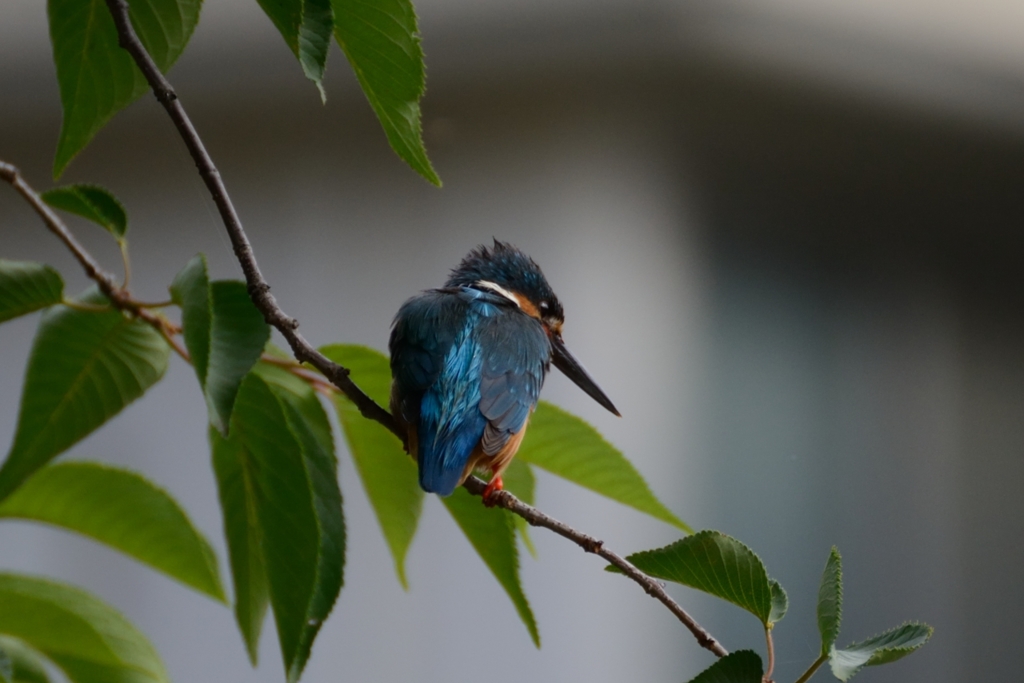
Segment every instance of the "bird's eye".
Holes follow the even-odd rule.
[[[539,305],[540,310],[545,312],[549,310],[549,305],[547,301],[541,301]]]

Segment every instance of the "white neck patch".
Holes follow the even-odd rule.
[[[512,293],[493,282],[480,280],[475,283],[478,287],[490,290],[502,296],[510,301],[520,308],[521,308],[519,301]]]

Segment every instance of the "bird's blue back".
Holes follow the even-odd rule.
[[[396,315],[390,342],[394,407],[400,420],[416,428],[420,483],[426,491],[449,495],[459,482],[470,455],[480,443],[488,456],[498,452],[525,424],[538,399],[551,355],[550,343],[539,321],[527,315],[502,296],[467,287],[457,287],[430,291],[407,301]]]

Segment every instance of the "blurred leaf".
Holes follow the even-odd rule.
[[[60,303],[63,297],[63,281],[59,273],[51,267],[40,263],[15,261],[0,259],[0,322],[4,322],[23,315]]]
[[[306,77],[315,83],[323,101],[327,98],[322,84],[334,23],[330,0],[258,0],[261,7],[277,28],[293,53],[298,59]]]
[[[64,116],[53,169],[54,177],[59,177],[73,157],[84,148],[111,117],[148,90],[148,85],[128,53],[119,47],[115,25],[104,0],[48,0],[50,34]],[[199,18],[201,0],[132,0],[130,4],[131,21],[141,41],[160,69],[165,73],[183,51]]]
[[[732,653],[720,659],[714,664],[689,682],[692,683],[761,683],[763,674],[763,666],[760,657],[754,652],[750,650],[741,650]]]
[[[97,312],[58,307],[46,312],[42,317],[28,364],[14,443],[0,472],[0,500],[4,499],[28,476],[112,417],[160,379],[167,367],[169,348],[164,339],[147,324],[127,318],[115,309]],[[84,299],[92,304],[107,302],[103,296],[94,291]]]
[[[522,501],[530,505],[534,505],[536,481],[532,469],[521,460],[513,459],[503,475],[504,488],[512,493]],[[529,534],[529,524],[521,517],[517,515],[512,515],[513,522],[525,546],[532,557],[537,558],[537,553]]]
[[[771,610],[769,616],[769,623],[774,624],[782,620],[788,610],[788,597],[785,591],[778,581],[770,578],[771,602]]]
[[[930,626],[920,623],[908,623],[839,651],[833,646],[829,655],[832,672],[840,681],[847,681],[863,667],[892,663],[910,654],[924,645],[932,635],[933,630]]]
[[[430,163],[423,143],[419,101],[425,91],[425,70],[414,8],[410,0],[332,0],[335,21],[334,34],[356,75],[363,91],[381,123],[392,148],[413,169],[434,185],[440,186],[440,180]]]
[[[415,534],[425,495],[419,485],[416,462],[405,452],[397,437],[377,422],[364,418],[353,403],[338,392],[333,401],[357,471],[377,518],[393,558],[396,572],[403,587],[409,589],[404,566],[407,552]],[[387,357],[376,351],[362,346],[337,344],[320,348],[323,354],[351,371],[351,378],[372,398],[381,405],[387,406],[390,391],[391,375]]]
[[[625,558],[639,569],[652,577],[677,582],[719,597],[752,613],[767,627],[772,613],[772,589],[761,559],[746,546],[733,538],[713,530],[704,530],[663,548],[633,554]],[[615,566],[610,566],[605,569],[615,573],[622,573]]]
[[[6,674],[7,683],[51,683],[45,669],[42,657],[18,639],[0,635],[0,658],[6,659],[6,666],[0,674],[0,682]]]
[[[137,474],[120,469],[84,462],[70,462],[43,467],[0,504],[0,517],[27,519],[50,524],[80,533],[123,552],[220,601],[225,601],[213,550],[178,505],[168,494]]]
[[[655,497],[641,476],[629,461],[592,427],[581,419],[549,403],[541,401],[533,415],[517,457],[586,488],[648,514],[691,534],[693,530],[669,510]]]
[[[451,496],[440,498],[467,538],[509,596],[536,646],[540,648],[540,638],[535,618],[520,583],[518,555],[511,513],[503,509],[486,507],[475,497],[459,486]]]
[[[833,545],[821,579],[819,589],[817,607],[817,617],[818,627],[822,642],[821,655],[828,655],[834,645],[839,633],[842,611],[842,574],[841,557],[836,547]]]
[[[36,578],[5,573],[0,575],[0,632],[19,639],[54,662],[73,683],[109,683],[113,681],[137,683],[165,683],[169,680],[157,653],[145,637],[117,611],[95,597],[77,588]]]
[[[120,242],[124,240],[127,229],[127,216],[122,204],[110,193],[100,186],[78,184],[56,188],[43,193],[40,197],[52,207],[78,215],[100,225]]]
[[[207,403],[210,423],[226,435],[235,398],[242,380],[259,358],[270,336],[270,329],[249,297],[245,283],[238,281],[208,281],[205,258],[198,254],[176,276],[170,288],[173,301],[182,308],[183,335]]]
[[[244,379],[236,401],[230,438],[224,439],[215,429],[210,431],[236,590],[236,616],[253,660],[258,645],[259,621],[268,594],[274,613],[288,681],[297,681],[304,667],[315,637],[334,604],[341,587],[345,544],[344,527],[333,450],[323,441],[327,419],[314,396],[304,396],[301,390],[265,380],[255,372]]]

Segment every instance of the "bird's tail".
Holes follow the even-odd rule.
[[[456,423],[440,421],[431,403],[432,396],[429,391],[422,402],[419,426],[418,460],[420,485],[425,491],[444,496],[450,495],[461,482],[463,472],[471,454],[482,437],[486,421],[476,410],[476,416],[468,415]]]

